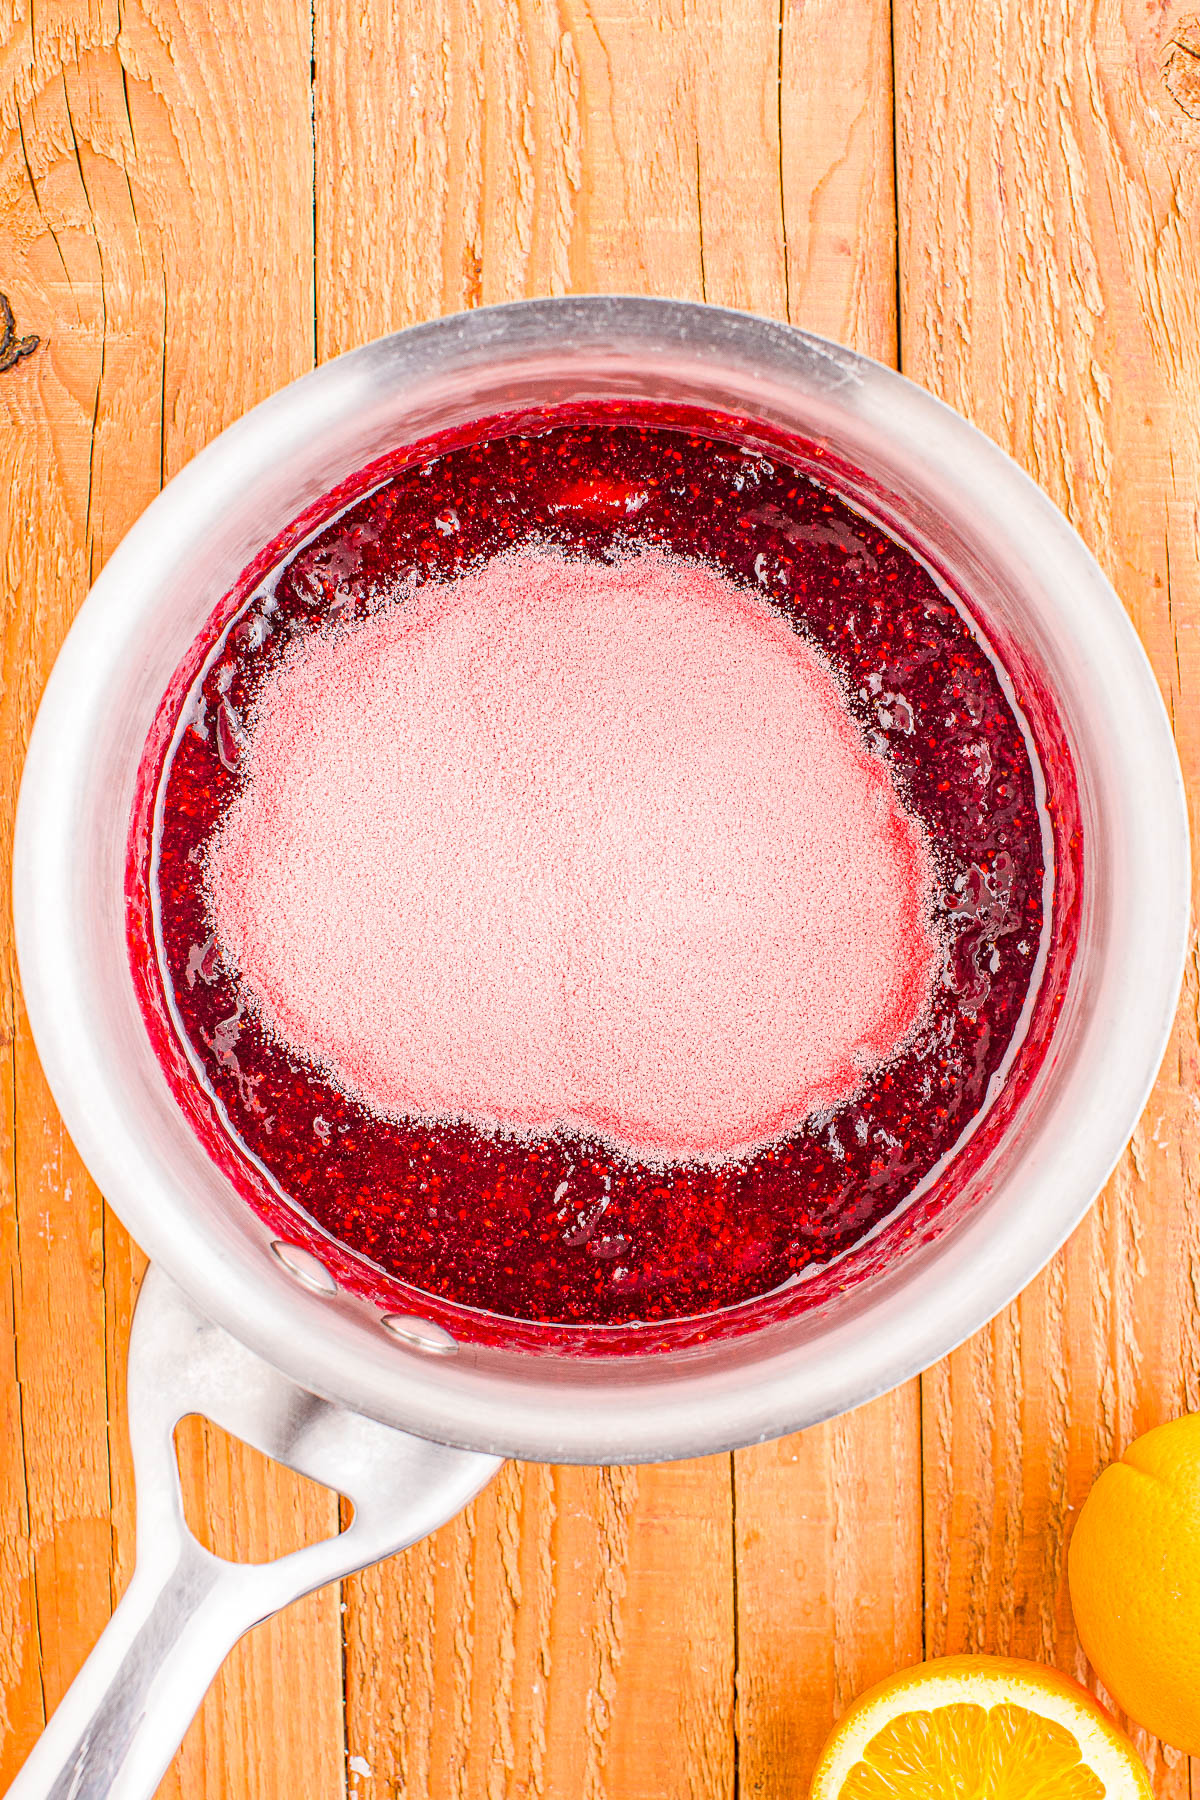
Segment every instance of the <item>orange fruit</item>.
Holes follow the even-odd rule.
[[[1056,1670],[1030,1662],[990,1656],[953,1656],[934,1660],[901,1671],[864,1693],[840,1720],[824,1748],[813,1779],[809,1800],[1154,1800],[1147,1775],[1130,1742],[1088,1691]]]
[[[1070,1544],[1068,1562],[1070,1594],[1078,1632],[1088,1658],[1116,1702],[1139,1723],[1181,1751],[1200,1755],[1200,1413],[1173,1420],[1141,1436],[1099,1476],[1080,1513]]]

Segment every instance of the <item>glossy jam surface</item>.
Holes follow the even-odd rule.
[[[1026,1024],[1044,938],[1048,822],[1031,740],[1011,698],[1011,684],[965,611],[902,545],[784,460],[698,433],[616,420],[483,438],[398,470],[277,561],[191,653],[169,703],[175,729],[150,749],[146,791],[159,802],[152,844],[131,853],[131,951],[153,1037],[195,1124],[260,1211],[285,1201],[362,1260],[435,1300],[512,1319],[587,1327],[698,1316],[806,1280],[890,1217],[942,1163],[987,1105]],[[884,759],[934,853],[933,925],[944,952],[932,1002],[906,1049],[870,1074],[852,1099],[751,1155],[710,1164],[640,1162],[600,1139],[561,1129],[531,1140],[458,1125],[382,1119],[268,1036],[220,951],[202,870],[210,847],[238,793],[256,696],[265,678],[297,641],[387,605],[406,578],[446,579],[529,547],[601,563],[649,549],[700,562],[760,596],[831,665],[866,744]],[[152,959],[144,889],[148,873],[157,954]]]

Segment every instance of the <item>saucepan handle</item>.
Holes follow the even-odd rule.
[[[196,1310],[175,1284],[156,1267],[148,1271],[135,1313],[129,1355],[129,1412],[137,1494],[137,1562],[132,1581],[111,1620],[9,1791],[8,1800],[150,1800],[221,1661],[243,1632],[301,1595],[411,1544],[457,1513],[499,1468],[497,1458],[442,1446],[377,1423],[301,1388]],[[185,1520],[174,1443],[175,1425],[190,1413],[201,1413],[274,1458],[347,1496],[354,1508],[353,1521],[342,1533],[265,1564],[234,1564],[211,1554],[191,1535]]]

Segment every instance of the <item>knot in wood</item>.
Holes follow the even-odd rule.
[[[14,314],[7,295],[0,293],[0,373],[10,370],[22,358],[32,353],[37,347],[40,340],[35,334],[20,338],[16,335]]]
[[[1200,121],[1200,15],[1191,15],[1177,22],[1166,45],[1163,63],[1163,81],[1174,102],[1189,118]]]

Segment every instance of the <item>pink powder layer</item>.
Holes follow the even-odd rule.
[[[352,628],[307,639],[265,683],[252,725],[243,786],[210,853],[208,876],[218,938],[271,1032],[385,1117],[450,1117],[537,1134],[559,1125],[604,1135],[638,1155],[663,1160],[719,1158],[765,1142],[817,1109],[839,1105],[910,1033],[927,1003],[939,956],[928,919],[929,852],[883,764],[864,747],[829,667],[761,600],[699,566],[651,552],[609,566],[538,553],[500,559],[454,582],[430,585]]]

